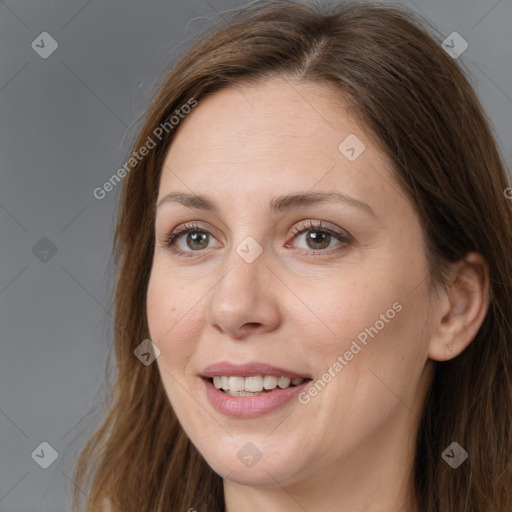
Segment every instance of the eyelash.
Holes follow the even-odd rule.
[[[329,234],[338,239],[341,243],[333,248],[327,250],[319,249],[316,250],[312,249],[308,250],[297,248],[297,252],[308,257],[316,257],[337,252],[341,249],[345,249],[349,245],[353,243],[351,236],[343,230],[338,230],[330,228],[321,221],[317,223],[309,220],[309,224],[304,223],[294,228],[290,234],[293,239],[307,231],[315,231]],[[204,251],[183,251],[175,247],[175,242],[183,235],[192,232],[211,234],[206,230],[201,228],[195,223],[181,225],[162,240],[162,246],[169,249],[178,256],[193,257],[195,253]],[[286,246],[290,247],[287,242]]]

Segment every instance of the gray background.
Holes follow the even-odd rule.
[[[92,189],[102,185],[124,162],[155,83],[162,70],[191,37],[221,11],[245,3],[241,1],[194,0],[189,2],[167,1],[90,1],[9,0],[0,2],[0,137],[1,159],[0,208],[1,245],[0,296],[1,353],[0,362],[0,511],[69,511],[69,488],[75,456],[102,413],[102,384],[112,332],[112,319],[109,312],[112,283],[111,246],[114,214],[120,190],[119,186],[102,200],[94,199]],[[456,30],[470,45],[460,59],[470,71],[473,83],[491,119],[509,167],[512,160],[512,30],[512,4],[510,0],[404,0],[399,2],[428,18],[446,36]],[[48,469],[40,468],[30,455],[45,440],[60,454]],[[58,43],[58,49],[45,60],[30,45],[43,32],[48,32]]]

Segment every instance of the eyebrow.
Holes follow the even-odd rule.
[[[277,213],[289,211],[296,208],[314,205],[325,202],[342,202],[351,206],[359,209],[371,216],[376,217],[375,213],[367,203],[361,201],[336,191],[329,192],[309,192],[284,195],[273,198],[270,202],[270,210]],[[219,209],[214,200],[210,196],[192,194],[181,192],[173,192],[164,196],[158,203],[156,209],[160,208],[163,204],[175,202],[179,203],[189,208],[204,210],[218,213]]]

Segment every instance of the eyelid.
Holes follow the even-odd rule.
[[[355,241],[351,234],[345,230],[325,221],[315,221],[309,220],[294,228],[291,233],[291,238],[296,239],[309,231],[318,231],[328,233],[340,242],[332,247],[325,249],[306,249],[298,247],[295,247],[295,251],[299,254],[307,258],[324,258],[342,253],[350,246],[354,245]],[[288,240],[285,244],[287,248],[292,247]]]
[[[325,232],[334,236],[339,240],[339,244],[329,249],[308,249],[296,248],[297,253],[316,257],[324,255],[328,255],[341,251],[339,247],[343,248],[353,243],[354,239],[347,231],[328,222],[307,220],[294,227],[290,233],[289,237],[294,238],[306,232],[315,230]],[[193,257],[194,253],[198,253],[197,257],[202,256],[210,250],[184,251],[175,247],[175,242],[183,235],[192,232],[206,233],[214,238],[216,238],[209,230],[200,226],[195,220],[189,223],[185,223],[172,230],[170,234],[166,234],[160,238],[161,247],[168,248],[175,254],[179,256]],[[285,247],[291,247],[286,240]]]
[[[169,247],[184,234],[186,234],[189,232],[195,232],[206,233],[213,236],[209,229],[204,228],[199,225],[197,221],[192,221],[180,225],[169,232],[165,232],[164,235],[159,238],[162,247]]]
[[[338,237],[343,241],[351,241],[352,237],[347,231],[332,224],[324,221],[316,221],[308,220],[299,225],[294,227],[290,234],[291,237],[295,237],[298,235],[311,230],[325,231]]]

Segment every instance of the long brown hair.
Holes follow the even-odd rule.
[[[433,282],[444,285],[446,263],[462,260],[469,250],[482,254],[490,267],[490,306],[481,328],[467,350],[450,361],[437,363],[418,432],[413,491],[421,512],[509,512],[512,508],[512,202],[503,195],[509,185],[506,167],[488,120],[461,66],[445,52],[434,29],[408,11],[390,5],[359,3],[330,4],[260,1],[223,14],[224,20],[200,37],[168,73],[149,108],[133,150],[138,151],[151,137],[157,145],[129,171],[124,179],[114,246],[115,261],[119,268],[115,298],[115,382],[110,395],[109,412],[80,455],[75,471],[74,504],[78,509],[82,491],[88,490],[87,512],[93,512],[108,499],[113,510],[121,512],[224,511],[223,481],[208,465],[184,433],[166,397],[156,364],[145,366],[134,356],[134,349],[149,336],[146,314],[146,294],[154,247],[154,209],[164,157],[179,126],[163,132],[160,140],[153,132],[192,98],[200,103],[202,98],[230,85],[287,77],[334,86],[393,162],[395,177],[414,206],[422,223]],[[455,440],[469,453],[469,458],[454,471],[440,455]]]

